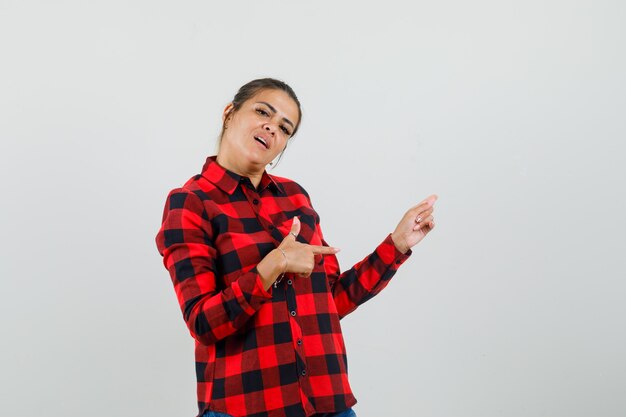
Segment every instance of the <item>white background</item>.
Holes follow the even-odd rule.
[[[200,171],[205,158],[214,152],[223,108],[243,83],[267,75],[289,82],[303,103],[303,126],[274,173],[300,182],[311,194],[328,242],[343,249],[339,256],[344,269],[368,254],[393,228],[408,207],[437,192],[436,229],[419,245],[385,291],[342,321],[358,417],[401,415],[439,417],[626,416],[625,196],[626,82],[626,3],[619,1],[347,1],[285,2],[137,1],[0,1],[0,233],[0,414],[4,416],[195,416],[196,404],[193,345],[154,242],[167,192]]]

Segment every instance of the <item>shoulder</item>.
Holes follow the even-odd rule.
[[[269,176],[283,189],[287,196],[294,196],[301,195],[305,197],[310,201],[310,197],[309,194],[304,187],[295,181],[287,178],[274,175]]]
[[[212,189],[212,184],[207,181],[199,173],[190,178],[181,185],[170,190],[167,195],[166,210],[181,209],[189,209],[202,210],[204,201],[209,200]]]
[[[164,216],[169,213],[173,213],[177,212],[181,213],[188,212],[194,212],[202,216],[206,211],[201,197],[197,192],[185,187],[179,187],[170,190],[167,196],[164,211]]]
[[[173,200],[182,202],[190,200],[194,202],[205,202],[213,199],[216,187],[200,174],[196,174],[190,178],[181,185],[170,190],[167,196],[167,200],[169,201]]]

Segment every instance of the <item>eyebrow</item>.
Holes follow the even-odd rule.
[[[266,102],[265,102],[262,101],[257,103],[263,104],[270,108],[271,111],[275,113],[277,113],[276,109],[270,104]],[[295,129],[295,127],[293,123],[288,119],[283,117],[283,119],[282,120],[286,122],[288,124],[293,128]]]

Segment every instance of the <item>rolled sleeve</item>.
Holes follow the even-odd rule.
[[[184,189],[174,189],[168,195],[163,214],[162,225],[155,239],[158,250],[163,257],[163,262],[170,274],[183,317],[192,336],[201,343],[206,345],[211,344],[232,334],[242,327],[271,296],[263,287],[261,279],[255,267],[246,272],[242,271],[241,275],[224,288],[220,290],[216,276],[216,263],[217,251],[213,243],[213,231],[209,217],[200,198],[194,193]]]

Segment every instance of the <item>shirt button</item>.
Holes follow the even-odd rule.
[[[258,199],[255,199],[252,201],[254,205],[258,205],[259,201]]]
[[[304,376],[306,375],[306,370],[302,370],[301,375]]]
[[[290,279],[287,281],[288,285],[292,285],[293,281]]]
[[[298,339],[297,342],[297,343],[299,346],[302,345],[303,341],[302,343],[302,339]]]
[[[401,260],[397,260],[395,263],[399,265],[400,263],[401,265]]]
[[[296,316],[296,312],[297,311],[293,310],[290,312],[291,316]]]

